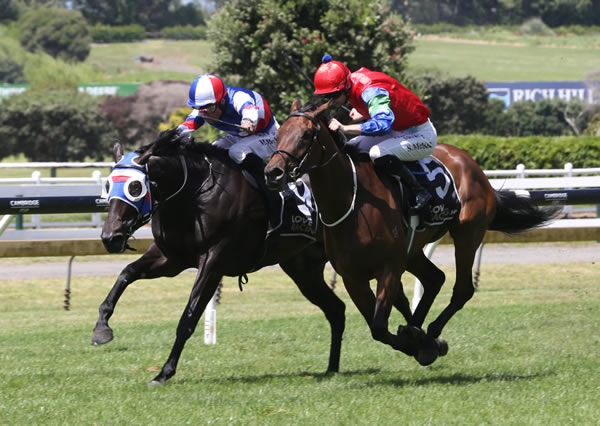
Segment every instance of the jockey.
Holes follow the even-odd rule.
[[[188,103],[193,109],[184,122],[177,127],[178,133],[184,135],[194,131],[206,123],[228,134],[214,142],[215,145],[228,150],[229,157],[243,168],[252,174],[265,198],[270,219],[279,218],[280,196],[266,187],[264,174],[265,160],[271,157],[277,148],[276,133],[279,125],[273,115],[267,102],[261,95],[254,91],[225,85],[219,77],[211,74],[204,74],[197,77],[190,86]],[[270,220],[273,226],[277,226],[274,220]]]
[[[359,151],[368,153],[375,166],[399,177],[413,192],[415,200],[409,212],[412,215],[417,214],[429,203],[431,196],[418,182],[404,163],[422,159],[432,154],[437,143],[437,133],[429,118],[429,110],[415,94],[387,74],[373,71],[363,67],[352,73],[342,62],[333,61],[330,55],[325,55],[314,77],[315,95],[326,95],[334,106],[341,106],[348,102],[353,106],[349,117],[355,121],[366,119],[363,123],[344,125],[334,118],[329,123],[329,128],[333,131],[341,130],[345,133],[359,135],[347,142],[358,146]]]

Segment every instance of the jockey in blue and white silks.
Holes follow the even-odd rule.
[[[218,146],[228,149],[230,157],[237,163],[241,164],[249,153],[253,153],[263,160],[269,158],[276,149],[276,142],[275,135],[279,126],[266,100],[259,94],[252,90],[225,85],[219,77],[209,74],[204,74],[197,77],[190,85],[188,105],[195,109],[178,128],[180,135],[193,132],[206,123],[228,134],[214,142]]]
[[[270,191],[266,186],[264,174],[265,161],[273,155],[277,148],[276,133],[279,125],[274,117],[266,100],[258,93],[252,90],[230,86],[226,86],[220,78],[211,74],[203,74],[194,79],[190,87],[188,105],[195,109],[178,128],[179,135],[192,132],[206,123],[228,134],[215,141],[215,145],[228,150],[229,156],[232,160],[251,173],[264,196],[270,223],[276,227],[275,221],[280,217],[281,198],[280,194]]]

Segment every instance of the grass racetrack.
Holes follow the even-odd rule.
[[[347,304],[347,320],[339,375],[324,376],[329,348],[329,327],[321,312],[306,301],[286,275],[277,269],[267,269],[251,275],[243,293],[239,293],[236,279],[226,278],[222,301],[218,308],[217,345],[203,345],[203,319],[183,353],[176,376],[163,387],[147,389],[146,385],[165,362],[174,339],[176,324],[186,302],[195,275],[186,272],[176,278],[139,281],[127,288],[111,321],[116,340],[98,348],[90,345],[91,333],[97,317],[97,308],[113,284],[114,277],[73,277],[72,311],[61,310],[64,279],[0,280],[0,359],[3,363],[0,390],[0,423],[5,424],[434,424],[594,424],[600,418],[598,360],[600,349],[600,285],[598,263],[577,263],[523,266],[515,265],[483,265],[481,287],[462,311],[449,323],[443,335],[451,346],[447,356],[424,368],[413,359],[372,340],[367,327],[338,281],[336,292]],[[450,297],[453,268],[443,268],[449,278],[432,310],[437,314]],[[393,330],[402,320],[395,311],[389,326]],[[410,298],[413,279],[407,279],[405,288]]]

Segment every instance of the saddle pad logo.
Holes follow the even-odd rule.
[[[429,211],[424,214],[423,220],[425,225],[439,225],[456,217],[460,211],[460,200],[457,193],[454,181],[450,173],[442,163],[434,157],[428,156],[421,160],[408,164],[409,168],[421,185],[427,189],[433,197],[429,205]]]
[[[284,200],[284,208],[283,221],[281,229],[281,235],[303,235],[311,238],[315,237],[318,223],[316,207],[311,191],[300,179],[295,182],[288,184],[288,189],[283,192]]]

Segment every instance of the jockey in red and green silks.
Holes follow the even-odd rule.
[[[422,159],[432,154],[437,142],[437,133],[429,118],[429,110],[413,92],[385,73],[373,71],[363,67],[352,73],[342,62],[332,60],[331,55],[325,55],[314,76],[315,94],[326,96],[332,105],[339,106],[349,102],[353,108],[350,113],[350,118],[355,121],[365,120],[361,123],[344,125],[334,118],[329,123],[329,128],[333,131],[340,130],[349,134],[360,135],[347,142],[357,146],[360,152],[368,153],[375,166],[398,176],[409,186],[416,196],[410,213],[416,214],[429,204],[431,196],[416,180],[404,163]]]

